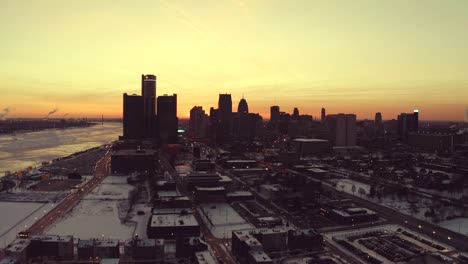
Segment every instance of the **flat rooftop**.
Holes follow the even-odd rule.
[[[98,247],[118,247],[119,245],[119,240],[95,240],[94,243],[95,246]]]
[[[125,241],[125,246],[129,246],[144,247],[155,247],[156,243],[155,239],[132,239],[134,240],[129,240]]]
[[[6,248],[6,250],[12,252],[22,252],[29,246],[31,242],[30,239],[20,239],[22,238],[14,240],[11,244],[9,244]]]
[[[115,156],[120,156],[118,155],[125,156],[141,156],[154,155],[156,152],[156,150],[143,150],[127,149],[124,149],[120,150],[116,150],[112,152],[112,155]]]
[[[152,210],[152,214],[155,215],[162,215],[179,214],[190,213],[192,210],[193,209],[188,207],[186,208],[155,208]]]
[[[167,214],[163,215],[153,215],[151,218],[151,222],[150,226],[153,227],[173,227],[194,226],[199,226],[199,225],[195,218],[192,214],[183,215],[179,214]]]
[[[204,264],[216,264],[218,263],[213,256],[209,251],[203,251],[201,252],[197,252],[195,253],[195,257],[197,261],[197,263]]]
[[[68,236],[50,235],[34,235],[29,238],[33,241],[35,241],[39,240],[43,242],[68,242],[73,241],[73,236]]]
[[[197,185],[196,190],[199,191],[223,191],[227,190],[225,188],[221,186],[222,187],[198,187]]]
[[[377,213],[373,211],[366,208],[348,208],[343,210],[333,209],[332,211],[342,216],[347,217],[366,214],[368,215],[375,214]]]
[[[253,196],[253,193],[249,191],[235,191],[233,192],[227,193],[226,196],[237,196],[235,197],[240,196]]]
[[[270,262],[272,261],[270,257],[263,251],[250,251],[249,254],[256,262],[260,263],[268,261]]]
[[[239,159],[237,160],[227,160],[226,163],[257,163],[257,161],[255,160],[243,160]]]
[[[296,138],[298,139],[294,139],[292,140],[296,142],[307,143],[313,143],[320,142],[324,143],[325,142],[329,142],[328,140],[312,138]]]

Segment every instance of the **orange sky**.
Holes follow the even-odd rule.
[[[269,119],[269,107],[274,104],[280,105],[282,111],[290,112],[297,106],[301,113],[318,116],[322,107],[326,107],[328,113],[354,113],[361,119],[374,117],[375,112],[381,111],[384,119],[395,119],[397,114],[419,108],[421,120],[463,120],[468,101],[468,17],[468,1],[413,0],[377,1],[301,0],[293,1],[271,0],[211,0],[197,1],[141,0],[136,4],[130,1],[110,0],[95,1],[25,0],[3,0],[0,4],[0,95],[0,110],[9,109],[8,117],[42,117],[57,106],[55,117],[97,117],[103,114],[107,117],[120,117],[122,113],[122,93],[140,93],[140,74],[158,75],[158,95],[178,93],[178,112],[180,117],[186,117],[193,105],[202,105],[208,113],[210,106],[217,106],[218,93],[232,93],[234,110],[243,94],[251,112],[257,112]]]

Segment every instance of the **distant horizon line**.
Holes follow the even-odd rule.
[[[13,117],[4,119],[0,119],[0,121],[29,119],[30,120],[51,120],[74,119],[83,119],[100,120],[103,118],[98,116],[93,117],[89,117],[83,116],[85,117],[53,117],[49,118],[41,117]],[[419,120],[419,122],[461,122],[465,123],[466,121],[468,124],[468,121],[464,120],[452,120],[436,119],[432,120],[428,119],[423,119],[425,120]],[[104,117],[103,120],[115,120],[117,119],[123,121],[123,117]],[[179,116],[176,118],[184,120],[190,120],[190,116],[185,116],[179,117]],[[366,118],[362,119],[356,119],[356,121],[372,121],[375,119],[371,119]],[[383,122],[388,121],[393,121],[391,120],[397,121],[396,117],[395,119],[382,119]],[[262,116],[263,121],[270,121],[270,118],[265,118]],[[320,121],[320,119],[313,119],[316,121]]]

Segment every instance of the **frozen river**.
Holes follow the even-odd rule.
[[[4,171],[9,171],[13,172],[31,166],[39,165],[43,161],[48,161],[59,157],[63,157],[80,151],[105,144],[118,139],[118,136],[122,134],[122,123],[116,123],[110,122],[89,127],[81,128],[57,129],[45,130],[34,132],[18,133],[14,135],[4,135],[0,136],[0,177],[4,176]]]

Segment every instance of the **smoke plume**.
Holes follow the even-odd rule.
[[[0,114],[0,120],[6,119],[6,118],[11,111],[11,108],[9,107],[5,107]]]

